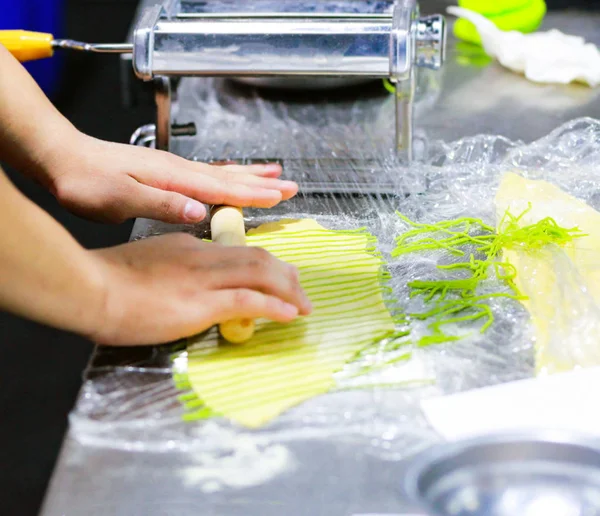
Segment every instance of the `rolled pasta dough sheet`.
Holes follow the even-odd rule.
[[[570,195],[551,183],[540,180],[530,180],[514,173],[506,173],[496,195],[497,218],[499,222],[508,209],[512,215],[517,215],[532,207],[520,221],[520,225],[533,224],[547,217],[552,217],[561,226],[567,228],[578,228],[587,236],[579,237],[562,247],[554,246],[534,252],[517,249],[504,249],[504,258],[517,269],[516,285],[528,298],[523,303],[531,315],[535,335],[536,367],[538,375],[570,370],[577,366],[586,367],[600,364],[600,312],[598,308],[600,300],[600,213],[581,200]]]
[[[220,341],[215,331],[203,338],[189,341],[187,375],[194,392],[213,411],[241,425],[252,428],[263,426],[284,411],[310,398],[328,392],[334,385],[333,375],[364,346],[394,333],[395,325],[383,297],[381,269],[383,261],[375,250],[375,238],[363,231],[338,231],[326,229],[313,220],[296,220],[265,224],[247,233],[247,245],[263,247],[282,260],[299,266],[301,282],[313,305],[313,314],[288,324],[280,324],[263,320],[256,321],[256,331],[252,339],[242,346],[228,345]]]

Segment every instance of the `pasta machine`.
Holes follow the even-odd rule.
[[[145,8],[133,33],[132,42],[123,44],[91,44],[68,40],[53,40],[51,35],[7,31],[0,39],[22,60],[51,56],[54,48],[67,48],[91,52],[128,54],[135,76],[147,83],[153,83],[156,106],[156,122],[139,128],[132,137],[132,142],[144,144],[152,141],[158,149],[169,150],[172,142],[178,135],[195,135],[195,124],[173,124],[178,80],[184,77],[291,78],[375,78],[388,79],[395,87],[395,146],[401,158],[410,162],[413,152],[413,108],[415,93],[415,66],[439,70],[444,60],[446,39],[444,18],[440,15],[420,17],[416,0],[321,0],[317,2],[258,0],[247,2],[240,0],[166,0],[160,4]]]
[[[145,137],[155,139],[156,148],[169,151],[171,140],[179,135],[194,134],[194,125],[172,125],[172,115],[176,102],[176,85],[179,78],[188,76],[245,77],[379,78],[388,80],[395,85],[396,149],[403,159],[412,160],[413,120],[413,105],[415,93],[415,67],[438,69],[442,66],[445,52],[445,19],[440,15],[420,17],[416,0],[383,0],[323,2],[320,9],[302,7],[302,3],[292,0],[284,0],[277,5],[278,12],[273,12],[273,2],[254,1],[244,10],[244,2],[225,0],[210,2],[195,0],[178,0],[149,8],[142,14],[133,35],[131,62],[136,76],[144,81],[153,81],[155,86],[156,123],[140,128],[131,140],[139,141]]]

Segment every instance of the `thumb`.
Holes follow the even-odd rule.
[[[204,205],[198,201],[185,196],[180,193],[162,190],[145,185],[140,185],[141,188],[137,189],[134,199],[132,201],[131,211],[133,211],[133,216],[154,219],[169,223],[193,223],[198,222],[205,218],[206,214],[206,209]]]

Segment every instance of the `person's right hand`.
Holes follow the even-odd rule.
[[[263,249],[252,247],[229,247],[204,242],[188,234],[171,234],[151,238],[115,247],[90,252],[95,256],[103,281],[103,300],[98,314],[96,327],[89,337],[97,343],[107,345],[137,345],[163,343],[199,333],[216,324],[238,318],[265,318],[279,322],[289,322],[298,316],[310,313],[311,305],[300,285],[296,267],[278,260]]]

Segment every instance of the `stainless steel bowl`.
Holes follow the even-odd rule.
[[[494,436],[435,447],[416,457],[407,468],[403,483],[406,496],[418,507],[419,513],[427,516],[600,516],[600,442],[589,438],[548,432],[525,435]]]

